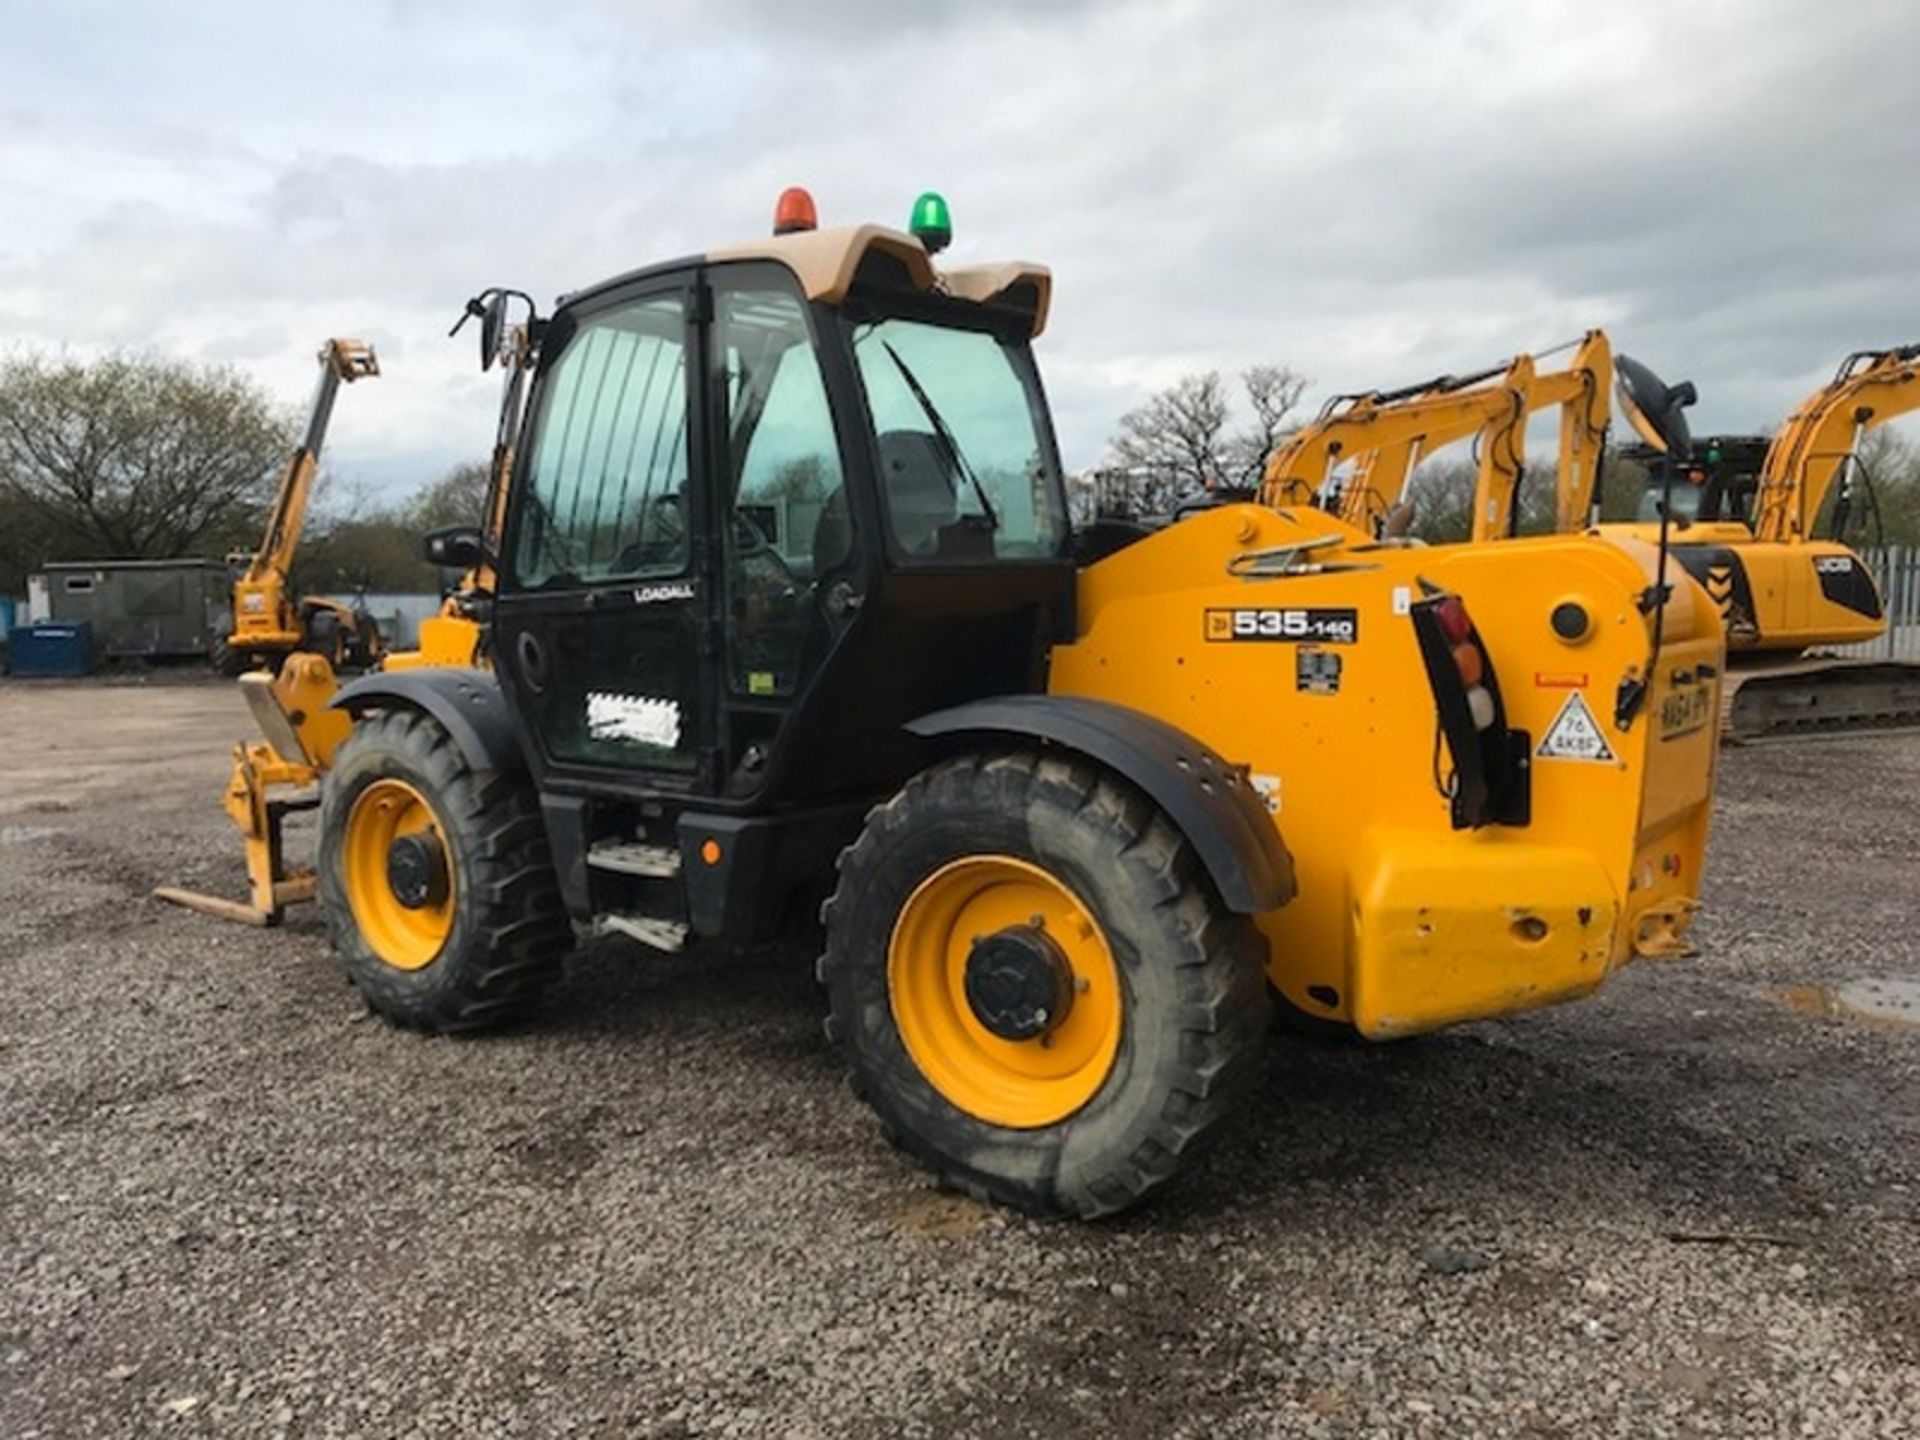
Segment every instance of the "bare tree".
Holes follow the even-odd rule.
[[[1120,432],[1111,445],[1119,468],[1142,470],[1162,479],[1179,495],[1219,484],[1222,468],[1222,450],[1228,413],[1224,387],[1217,370],[1187,375],[1121,417]]]
[[[1271,452],[1288,431],[1286,421],[1305,389],[1307,380],[1283,365],[1263,364],[1248,368],[1239,376],[1253,420],[1245,430],[1229,434],[1230,409],[1226,386],[1217,370],[1186,375],[1121,417],[1118,433],[1110,445],[1113,464],[1100,472],[1102,510],[1165,511],[1183,498],[1207,489],[1257,486]]]
[[[293,442],[290,426],[259,387],[233,371],[156,358],[114,355],[90,362],[29,356],[0,363],[0,495],[56,535],[59,550],[101,558],[161,558],[223,547],[249,533]]]
[[[1252,415],[1252,423],[1229,444],[1231,483],[1246,489],[1258,485],[1263,477],[1269,456],[1292,427],[1287,422],[1307,387],[1307,378],[1280,364],[1258,364],[1243,371],[1240,378]]]

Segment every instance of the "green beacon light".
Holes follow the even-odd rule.
[[[935,254],[948,246],[952,238],[952,228],[948,204],[940,194],[929,191],[921,194],[913,204],[909,226],[910,232],[919,240],[930,255]]]

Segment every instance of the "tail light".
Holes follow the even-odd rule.
[[[1454,828],[1475,828],[1490,823],[1526,825],[1530,817],[1530,736],[1507,726],[1492,662],[1460,595],[1441,593],[1414,603],[1409,611],[1435,700],[1440,731],[1452,760],[1452,778],[1441,783],[1450,800]]]

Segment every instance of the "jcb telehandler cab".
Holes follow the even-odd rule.
[[[636,272],[566,297],[543,327],[497,555],[441,537],[442,558],[496,571],[487,669],[425,666],[364,677],[336,697],[354,723],[324,780],[319,873],[331,937],[368,1001],[393,1022],[435,1031],[476,1027],[515,1016],[557,972],[577,928],[630,933],[658,946],[778,935],[822,902],[828,1029],[890,1136],[953,1185],[1039,1212],[1091,1215],[1127,1206],[1170,1175],[1223,1112],[1264,1032],[1269,981],[1299,1007],[1382,1038],[1583,995],[1632,956],[1678,953],[1696,901],[1711,786],[1721,638],[1713,611],[1684,577],[1659,597],[1651,557],[1578,536],[1437,551],[1374,544],[1319,510],[1222,506],[1101,555],[1078,552],[1031,343],[1048,314],[1049,272],[1025,263],[936,270],[945,207],[924,198],[913,234],[869,226],[821,232],[790,199],[787,234]],[[1648,614],[1665,608],[1657,654]]]

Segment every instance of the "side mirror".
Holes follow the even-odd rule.
[[[507,293],[496,289],[487,299],[482,313],[479,338],[481,367],[483,371],[490,369],[498,356],[505,331]]]
[[[1691,451],[1690,428],[1683,411],[1697,401],[1697,390],[1690,381],[1669,387],[1647,366],[1621,353],[1615,357],[1616,389],[1622,408],[1636,432],[1652,448],[1675,459],[1685,459]]]
[[[430,532],[422,537],[422,554],[430,564],[449,569],[470,570],[490,561],[483,533],[478,526],[450,526]]]
[[[468,299],[459,318],[448,332],[450,338],[470,319],[477,318],[481,321],[479,336],[481,370],[489,370],[500,356],[501,347],[506,333],[506,307],[510,298],[522,299],[528,304],[530,333],[538,327],[539,321],[530,298],[522,292],[496,287],[492,287]]]

